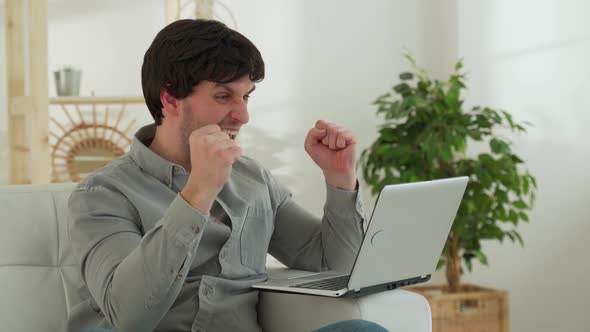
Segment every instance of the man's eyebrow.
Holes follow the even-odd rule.
[[[226,84],[222,83],[216,83],[216,87],[220,87],[225,89],[229,91],[230,93],[235,94],[236,94],[235,90],[234,90]],[[254,85],[250,91],[246,94],[250,94],[256,89],[256,85]]]

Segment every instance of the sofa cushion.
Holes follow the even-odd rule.
[[[81,301],[76,290],[82,285],[76,261],[67,240],[67,200],[75,185],[71,184],[57,185],[24,185],[0,187],[0,210],[3,216],[0,222],[2,229],[0,233],[0,295],[0,319],[3,331],[65,331],[68,311],[72,304]]]

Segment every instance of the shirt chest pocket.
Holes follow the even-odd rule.
[[[265,273],[266,256],[268,252],[269,243],[274,228],[272,214],[272,210],[259,207],[249,206],[240,234],[240,256],[241,264],[260,274]]]

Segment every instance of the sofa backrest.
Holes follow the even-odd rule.
[[[0,331],[65,331],[69,308],[81,300],[77,293],[82,283],[76,260],[68,243],[67,212],[67,201],[76,184],[50,184],[46,185],[18,185],[0,186]]]

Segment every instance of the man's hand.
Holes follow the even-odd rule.
[[[203,214],[208,214],[216,197],[223,187],[231,174],[233,163],[241,157],[241,150],[228,134],[222,131],[218,125],[207,125],[192,132],[189,139],[191,164],[191,170],[189,178],[186,185],[182,190],[181,195],[186,201]]]
[[[329,123],[319,119],[315,124],[314,128],[310,129],[305,140],[305,150],[316,164],[321,168],[328,184],[339,189],[351,191],[355,189],[357,179],[355,171],[355,148],[357,141],[356,137],[349,131],[334,124]]]

